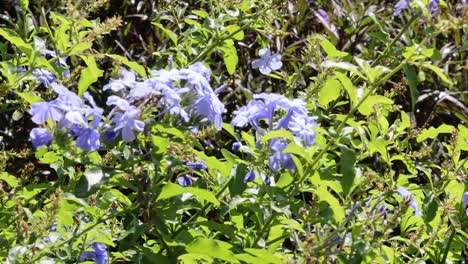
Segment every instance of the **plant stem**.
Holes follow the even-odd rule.
[[[271,215],[268,217],[260,232],[259,232],[252,245],[254,248],[255,246],[268,230],[270,226],[273,221],[273,218],[277,216],[278,213],[276,211],[272,211]]]

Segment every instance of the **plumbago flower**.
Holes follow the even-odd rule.
[[[295,137],[298,144],[303,144],[306,146],[311,146],[315,140],[316,132],[313,130],[318,126],[316,122],[316,117],[312,117],[308,116],[308,111],[305,106],[305,102],[300,99],[289,99],[281,95],[264,93],[262,94],[254,95],[254,99],[250,101],[247,105],[240,108],[234,112],[234,117],[231,123],[233,126],[244,127],[249,124],[256,130],[256,134],[260,137],[270,131],[284,129],[291,132]],[[289,139],[279,138],[275,138],[270,141],[269,147],[272,153],[268,160],[268,165],[273,171],[277,171],[281,168],[292,170],[296,169],[291,153],[283,153],[283,151],[290,143]],[[260,120],[264,120],[268,127],[263,130]],[[278,118],[278,111],[286,112],[282,117]]]
[[[217,130],[222,130],[222,115],[225,111],[225,107],[216,94],[218,90],[214,91],[211,86],[209,80],[211,76],[211,71],[201,63],[196,63],[184,69],[176,69],[152,71],[152,77],[142,82],[135,81],[135,73],[123,70],[123,80],[113,80],[103,89],[119,92],[123,95],[120,101],[124,100],[131,104],[141,100],[147,100],[152,97],[159,98],[159,105],[162,109],[161,115],[167,112],[179,116],[186,122],[190,121],[190,117],[202,117],[201,121],[208,121],[214,124]],[[112,102],[108,101],[108,105],[112,105],[121,106],[114,97]]]
[[[76,137],[76,146],[86,151],[96,151],[102,146],[102,136],[109,141],[113,140],[120,136],[126,143],[135,140],[136,133],[144,131],[145,123],[140,118],[142,107],[148,107],[147,103],[156,96],[158,105],[162,110],[161,115],[167,112],[179,116],[187,123],[191,117],[202,117],[202,121],[206,120],[214,123],[216,128],[220,131],[222,123],[222,113],[226,112],[223,105],[210,85],[209,80],[211,73],[203,64],[197,63],[185,69],[175,70],[177,69],[153,71],[154,76],[147,80],[141,82],[137,81],[134,72],[122,69],[122,79],[112,79],[103,89],[119,93],[120,96],[114,95],[108,96],[107,105],[113,107],[109,114],[103,120],[103,109],[97,106],[93,98],[89,93],[85,92],[82,98],[62,85],[53,82],[49,85],[59,96],[50,102],[40,102],[32,105],[30,111],[34,123],[41,126],[47,123],[55,124],[54,128],[67,131],[69,135]],[[30,135],[33,145],[37,148],[43,145],[47,145],[51,142],[53,133],[46,128],[35,128]],[[185,102],[189,105],[185,108],[181,102]]]
[[[86,104],[85,100],[58,83],[52,83],[51,88],[58,94],[57,98],[49,102],[41,102],[33,104],[30,111],[32,121],[38,125],[42,125],[49,121],[56,124],[56,127],[67,130],[72,135],[77,137],[76,143],[77,147],[87,151],[92,151],[97,150],[100,146],[100,135],[98,129],[101,124],[101,118],[103,111],[101,108],[97,107],[93,99],[90,94],[86,93],[83,95],[90,105]],[[44,128],[37,128],[32,130],[30,136],[33,144],[36,148],[49,143],[52,139],[52,133]]]
[[[252,67],[255,69],[259,69],[262,74],[268,74],[272,71],[280,69],[282,67],[281,56],[280,54],[274,53],[272,54],[270,50],[266,48],[262,48],[259,52],[260,59],[254,59],[252,63]]]

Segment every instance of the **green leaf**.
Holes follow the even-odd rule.
[[[122,63],[140,75],[140,76],[145,78],[147,74],[145,68],[136,62],[129,61],[127,58],[119,55],[111,54],[106,54],[106,56],[107,56]]]
[[[368,150],[370,153],[374,153],[377,152],[381,154],[383,159],[384,160],[388,162],[389,162],[388,151],[387,147],[389,142],[386,139],[380,138],[373,140],[368,143]]]
[[[357,66],[347,62],[338,62],[332,61],[328,60],[330,61],[325,61],[319,66],[326,68],[336,68],[344,70],[349,71],[357,75],[363,79],[363,80],[367,80],[367,79],[360,71],[359,73],[359,69]]]
[[[174,127],[164,124],[157,124],[152,127],[152,131],[157,131],[161,133],[165,133],[171,135],[172,135],[180,139],[184,142],[185,142],[185,137],[183,133],[178,129]]]
[[[351,192],[354,186],[354,180],[356,176],[355,166],[356,160],[356,156],[355,152],[344,146],[340,148],[342,155],[341,154],[340,165],[340,172],[342,176],[341,183],[344,195],[346,197],[351,194]]]
[[[335,78],[337,78],[340,82],[342,86],[346,91],[347,92],[351,102],[351,105],[354,106],[357,104],[357,90],[356,88],[348,77],[344,74],[339,72],[335,72]]]
[[[61,159],[62,158],[55,153],[56,152],[52,152],[48,151],[50,152],[45,153],[41,160],[41,162],[48,164],[54,163],[55,162]]]
[[[255,263],[267,263],[272,264],[270,263],[277,264],[281,264],[285,262],[279,258],[275,256],[270,252],[264,249],[249,248],[245,248],[244,251],[256,257],[256,259],[257,259]]]
[[[230,251],[231,245],[225,242],[219,240],[197,237],[197,238],[188,245],[187,244],[186,251],[189,253],[195,253],[207,255],[211,257],[216,258],[232,263],[240,263],[232,252]]]
[[[91,48],[93,44],[90,42],[80,42],[69,49],[68,54],[69,56],[74,55],[81,54],[82,52]]]
[[[325,106],[329,103],[337,99],[340,95],[341,89],[341,85],[339,81],[335,79],[328,79],[325,84],[321,89],[318,94],[318,101],[320,105]]]
[[[1,36],[14,45],[21,51],[25,53],[25,54],[29,56],[33,53],[33,49],[32,45],[28,44],[14,31],[10,29],[6,28],[0,28],[0,36]]]
[[[292,141],[294,140],[294,137],[292,133],[284,129],[280,129],[282,130],[273,130],[269,132],[264,136],[261,139],[261,144],[265,144],[269,140],[275,138],[281,138],[288,139]]]
[[[42,102],[43,100],[42,98],[31,92],[16,92],[18,96],[19,96],[27,102],[31,104],[38,103],[38,102]]]
[[[417,173],[417,169],[413,161],[407,154],[403,154],[401,155],[396,155],[391,157],[390,161],[400,160],[401,161],[405,164],[408,171],[409,172],[413,175],[416,175]]]
[[[423,64],[424,67],[432,71],[438,75],[441,79],[442,81],[446,83],[450,86],[453,86],[453,82],[450,79],[447,74],[442,71],[439,67],[429,64]]]
[[[374,105],[381,104],[393,104],[393,100],[384,96],[378,95],[371,95],[364,101],[358,109],[359,112],[364,115],[367,116],[374,112]]]
[[[176,47],[178,44],[177,35],[176,37],[175,33],[170,30],[166,28],[161,24],[160,23],[152,22],[153,26],[154,25],[163,31],[171,40]]]
[[[0,180],[1,180],[5,181],[8,185],[9,186],[13,188],[18,186],[18,182],[16,178],[12,175],[6,172],[2,172],[1,174],[0,172]]]
[[[419,135],[417,137],[417,142],[421,142],[429,138],[433,139],[442,133],[449,133],[449,134],[453,132],[454,128],[453,126],[445,124],[443,124],[438,127],[439,128],[430,127],[429,129],[425,129],[421,131]]]
[[[226,31],[230,34],[234,34],[232,33],[237,32],[231,37],[234,39],[239,41],[244,39],[244,33],[241,29],[240,31],[240,27],[236,25],[230,25],[228,26],[227,26],[223,29]]]
[[[179,185],[172,183],[168,182],[162,189],[160,194],[157,199],[157,201],[162,200],[168,199],[182,194],[187,192],[192,194],[196,196],[200,199],[214,204],[218,206],[220,203],[216,198],[216,196],[211,192],[207,190],[197,188],[193,187],[183,187]]]
[[[222,46],[218,48],[222,53],[223,57],[223,60],[227,70],[230,75],[233,75],[237,66],[238,62],[238,57],[236,47],[234,46],[234,42],[230,39],[224,41]]]
[[[335,218],[336,223],[340,223],[344,220],[345,216],[345,212],[338,199],[328,191],[326,187],[322,186],[322,187],[317,188],[316,192],[320,201],[323,202],[327,203],[334,214],[334,220]]]
[[[413,66],[409,65],[410,64],[405,64],[403,67],[404,72],[406,77],[407,78],[410,90],[411,106],[411,107],[413,114],[415,110],[415,106],[419,93],[417,86],[418,82],[418,78]]]
[[[228,186],[230,195],[233,196],[240,195],[244,192],[246,188],[246,184],[244,180],[245,175],[249,172],[249,169],[246,164],[239,164],[233,168],[235,168],[235,173],[232,180],[230,182]]]
[[[96,62],[93,56],[81,56],[81,57],[84,61],[88,67],[81,71],[81,75],[78,84],[78,96],[82,96],[84,92],[88,89],[90,85],[97,81],[99,77],[103,76],[104,72],[97,67]]]
[[[320,43],[320,45],[322,48],[330,58],[341,58],[345,57],[349,55],[349,53],[337,50],[336,48],[328,39],[324,38]]]
[[[178,260],[182,262],[181,263],[185,264],[189,264],[208,263],[213,263],[213,258],[205,254],[192,253],[188,253],[188,254],[179,255]]]

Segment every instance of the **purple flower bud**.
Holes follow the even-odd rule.
[[[255,172],[256,171],[252,170],[246,174],[244,178],[244,183],[250,182],[254,180],[255,178]]]
[[[202,161],[198,162],[192,162],[188,161],[190,162],[186,162],[186,165],[190,168],[194,170],[203,170],[207,169],[207,167]]]
[[[188,175],[184,175],[179,177],[178,176],[177,181],[181,186],[186,187],[192,186],[192,182],[193,184],[191,177]]]
[[[331,21],[328,16],[327,12],[323,9],[319,9],[318,12],[318,16],[323,19],[323,21],[327,24],[329,24]]]
[[[234,142],[232,145],[232,150],[234,151],[238,151],[242,145],[240,142]]]

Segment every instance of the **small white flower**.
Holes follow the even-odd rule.
[[[252,63],[252,67],[255,69],[259,69],[262,74],[268,74],[272,71],[280,69],[282,67],[281,56],[281,55],[276,53],[272,54],[270,50],[268,48],[264,48],[259,51],[259,53],[260,59],[255,59]]]

